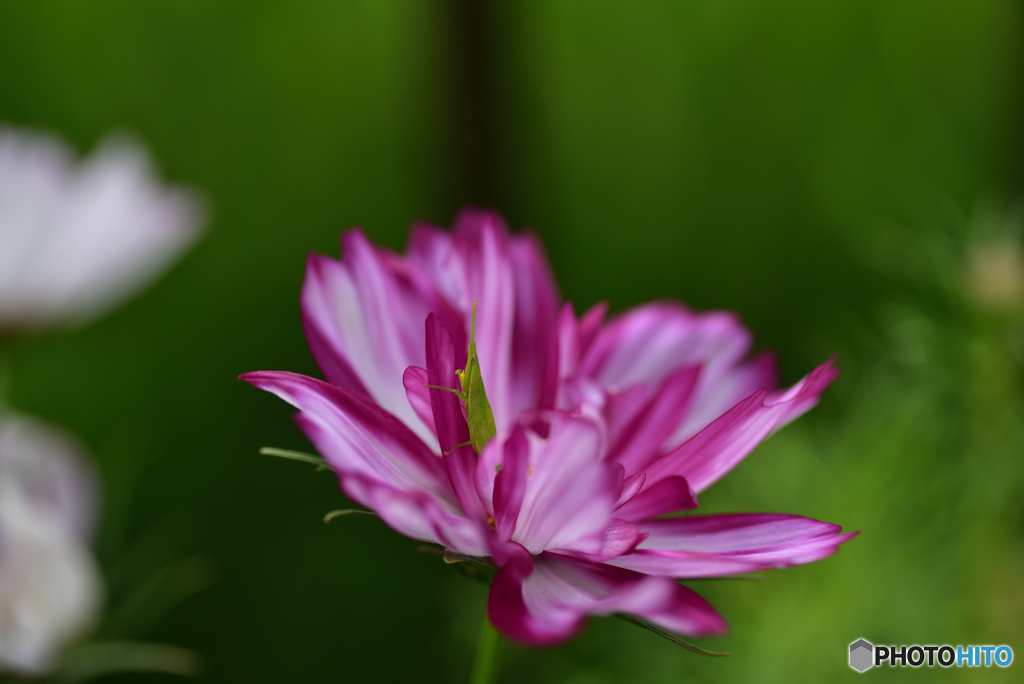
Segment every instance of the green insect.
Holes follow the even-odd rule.
[[[471,332],[466,369],[456,371],[462,391],[442,386],[427,385],[427,387],[441,389],[455,393],[464,402],[470,436],[470,442],[456,445],[452,449],[472,445],[478,455],[489,440],[495,436],[496,430],[492,409],[487,398],[476,349],[475,336],[476,302],[474,301],[472,315]]]

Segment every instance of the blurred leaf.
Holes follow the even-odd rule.
[[[154,574],[134,593],[110,611],[103,624],[103,633],[120,638],[138,636],[144,634],[158,623],[173,609],[187,598],[212,586],[216,577],[216,565],[208,555],[196,555],[172,562]]]
[[[202,672],[203,666],[201,658],[194,652],[174,646],[153,643],[108,641],[89,643],[79,646],[68,652],[55,680],[63,684],[81,684],[110,674],[148,672],[163,673],[197,678]]]

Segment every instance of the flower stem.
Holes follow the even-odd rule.
[[[498,663],[502,641],[500,635],[485,616],[479,639],[470,679],[470,684],[493,684],[496,679]]]
[[[5,347],[2,338],[0,338],[0,415],[9,407],[9,400],[11,381],[11,372],[9,358]],[[0,681],[2,681],[2,676],[0,676]]]

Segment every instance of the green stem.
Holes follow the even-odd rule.
[[[470,684],[493,684],[496,680],[497,668],[502,641],[500,635],[485,617],[481,632],[474,661],[470,680]]]
[[[2,338],[0,338],[0,414],[4,413],[9,407],[9,403],[11,380],[11,366],[5,345]]]

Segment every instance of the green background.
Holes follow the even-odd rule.
[[[256,454],[261,445],[308,449],[284,404],[234,379],[243,371],[278,368],[318,375],[302,336],[297,300],[307,251],[337,255],[339,232],[359,224],[378,242],[400,250],[413,218],[446,225],[465,203],[495,206],[516,228],[530,226],[543,238],[564,295],[580,309],[604,298],[616,309],[663,296],[740,312],[763,346],[777,349],[787,383],[838,350],[844,373],[817,410],[773,438],[702,500],[702,510],[782,510],[837,522],[863,533],[831,560],[770,574],[765,582],[702,582],[700,587],[729,619],[734,633],[706,645],[734,653],[729,659],[702,659],[618,620],[597,620],[571,645],[554,651],[505,650],[503,682],[822,682],[859,676],[845,665],[848,643],[1008,643],[1024,658],[1024,440],[1022,434],[1020,307],[982,312],[964,292],[963,255],[987,231],[1012,233],[1024,179],[1024,6],[1011,0],[728,0],[617,2],[527,0],[504,3],[462,1],[0,0],[0,121],[58,132],[85,153],[110,130],[128,130],[146,142],[166,179],[201,190],[212,212],[205,238],[166,278],[99,323],[22,343],[13,353],[13,404],[67,426],[90,444],[105,478],[104,520],[96,548],[108,578],[110,611],[99,636],[165,641],[201,652],[210,682],[460,681],[467,678],[485,591],[373,521],[349,518],[322,525],[324,512],[347,505],[330,475]],[[1024,662],[1007,670],[872,671],[864,677],[1010,682]],[[166,675],[120,675],[108,681],[171,681]]]

